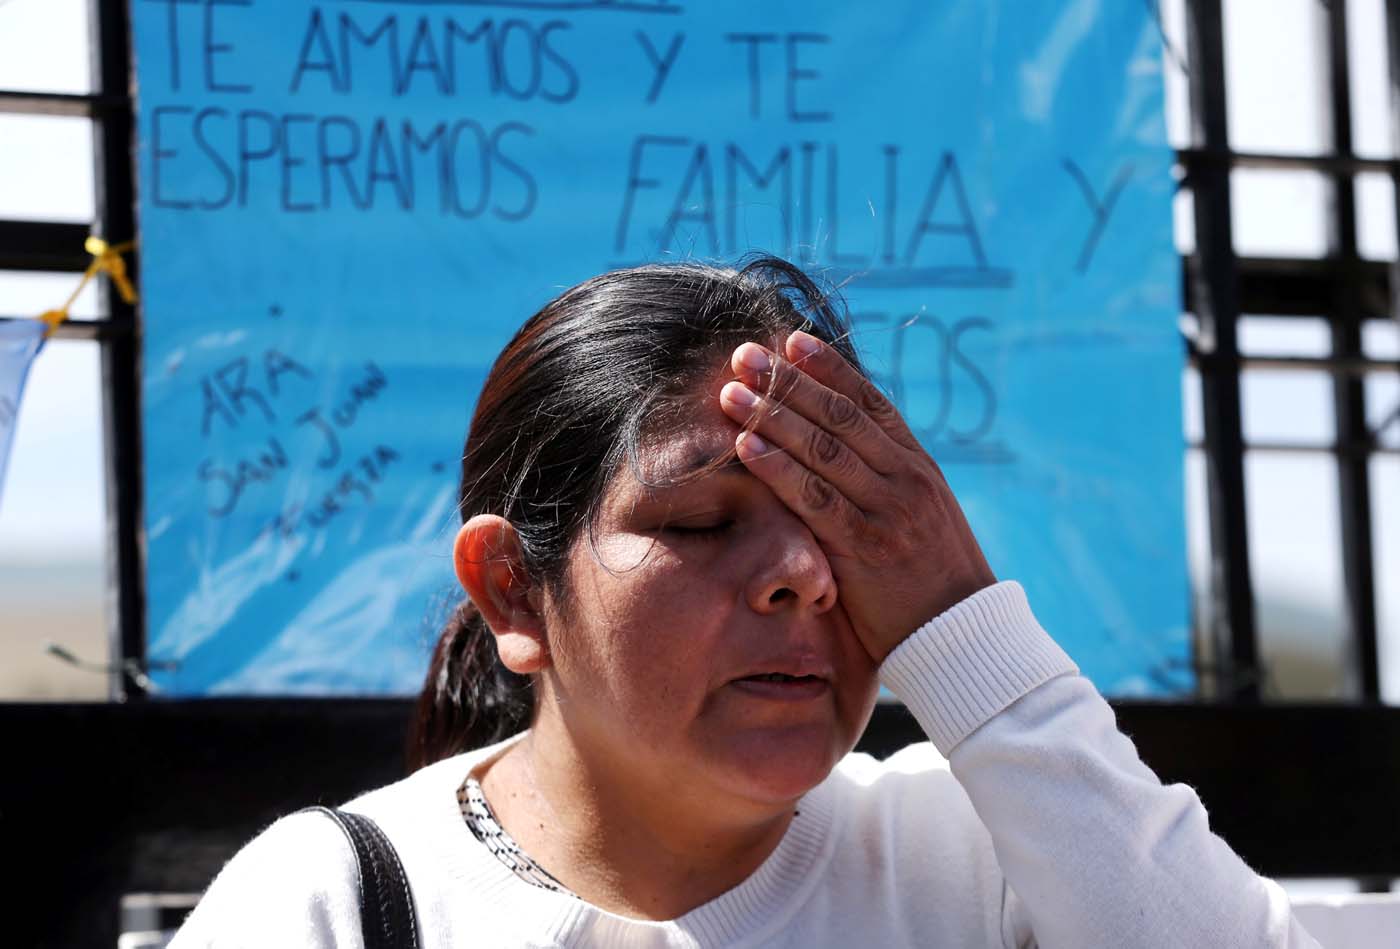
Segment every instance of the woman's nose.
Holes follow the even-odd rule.
[[[804,608],[823,613],[836,604],[837,590],[829,561],[817,540],[805,524],[792,515],[786,523],[773,526],[756,570],[748,585],[748,597],[751,608],[761,614],[774,613],[785,609]]]

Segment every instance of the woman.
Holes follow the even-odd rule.
[[[497,360],[476,408],[463,462],[455,568],[469,599],[439,643],[422,697],[413,748],[420,770],[346,806],[376,819],[400,852],[426,946],[1153,946],[1232,947],[1316,945],[1292,918],[1282,889],[1252,873],[1210,829],[1191,789],[1162,786],[1115,727],[1113,712],[1036,622],[1017,583],[997,582],[938,468],[861,369],[839,314],[799,269],[766,257],[735,271],[687,263],[605,273],[566,292],[530,319]],[[173,945],[359,945],[356,865],[341,833],[324,817],[304,813],[278,821],[229,862]],[[880,762],[852,752],[883,682],[912,710],[931,740]]]

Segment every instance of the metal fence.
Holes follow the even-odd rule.
[[[1241,373],[1248,368],[1325,371],[1331,375],[1334,396],[1336,465],[1347,617],[1354,643],[1361,700],[1376,701],[1380,696],[1374,538],[1369,461],[1383,449],[1368,424],[1364,374],[1400,370],[1396,363],[1366,358],[1362,348],[1362,322],[1396,318],[1396,265],[1364,260],[1358,252],[1355,177],[1361,171],[1385,172],[1400,187],[1400,161],[1360,158],[1354,153],[1349,83],[1347,4],[1341,0],[1321,3],[1325,10],[1331,152],[1318,155],[1243,154],[1230,148],[1226,114],[1227,89],[1221,0],[1189,0],[1186,9],[1192,145],[1178,153],[1193,203],[1196,252],[1183,261],[1185,306],[1198,317],[1199,333],[1187,346],[1201,379],[1211,547],[1211,607],[1196,640],[1206,645],[1200,664],[1207,693],[1230,702],[1258,702],[1263,679],[1246,531],[1245,451],[1298,450],[1295,445],[1246,444],[1242,432]],[[1308,169],[1325,175],[1331,187],[1328,253],[1322,260],[1237,258],[1232,227],[1231,171],[1243,168]],[[1241,313],[1283,316],[1324,316],[1330,328],[1331,352],[1326,358],[1242,356],[1237,338]],[[1390,59],[1392,141],[1400,122],[1400,1],[1387,0],[1387,43]]]

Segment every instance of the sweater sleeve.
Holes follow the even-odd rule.
[[[261,949],[272,946],[294,946],[318,949],[361,947],[358,873],[350,845],[331,819],[314,813],[300,813],[282,818],[247,844],[226,864],[169,944],[171,949]]]
[[[949,763],[988,832],[1011,893],[1009,927],[1043,949],[1083,949],[1087,947],[1221,947],[1295,949],[1318,946],[1293,917],[1283,888],[1255,874],[1209,827],[1206,812],[1195,792],[1181,784],[1164,786],[1117,727],[1112,709],[1036,621],[1019,584],[1004,581],[974,595],[922,627],[894,651],[881,667],[882,682],[904,702]]]

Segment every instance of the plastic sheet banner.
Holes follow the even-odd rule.
[[[676,258],[731,259],[751,250],[776,251],[844,288],[863,353],[947,473],[999,575],[1022,580],[1042,621],[1103,690],[1122,695],[1191,689],[1184,536],[1177,257],[1171,242],[1172,155],[1164,139],[1160,34],[1149,3],[888,0],[880,5],[670,0],[444,0],[440,2],[261,0],[191,3],[146,0],[132,4],[138,69],[149,651],[165,694],[408,692],[418,688],[444,609],[456,599],[449,560],[458,458],[473,402],[495,355],[522,321],[562,288],[615,265]]]
[[[10,451],[17,422],[22,394],[30,367],[44,343],[48,325],[38,320],[0,321],[0,498],[2,498]]]

